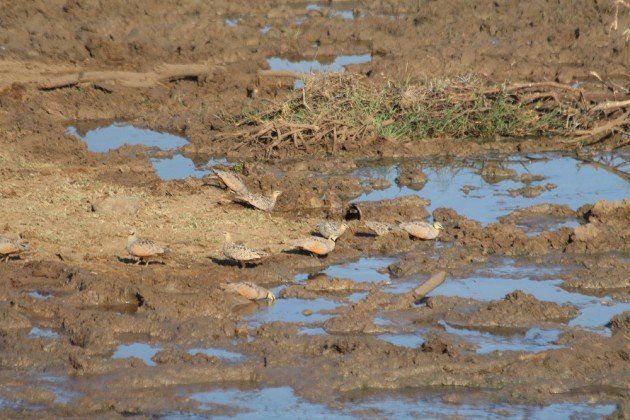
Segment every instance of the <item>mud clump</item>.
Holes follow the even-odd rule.
[[[620,258],[611,256],[598,258],[597,261],[583,260],[584,268],[576,270],[564,277],[563,287],[569,289],[598,291],[610,289],[630,289],[630,263]]]
[[[508,192],[511,197],[515,197],[520,196],[527,198],[534,198],[546,191],[550,191],[556,188],[557,186],[553,184],[549,183],[544,186],[528,186],[516,189],[508,189]]]
[[[630,334],[630,311],[627,311],[614,317],[613,317],[609,324],[613,334],[623,334],[625,335]],[[630,360],[629,356],[626,360]]]
[[[608,202],[601,200],[596,203],[592,206],[586,206],[578,210],[578,214],[582,214],[587,223],[576,228],[571,236],[570,241],[567,247],[567,251],[571,252],[616,251],[622,251],[626,252],[630,250],[630,230],[627,229],[627,221],[630,220],[630,199],[626,199],[622,202]]]
[[[423,173],[421,169],[414,165],[407,164],[399,165],[398,174],[395,180],[396,184],[400,187],[407,187],[413,190],[421,190],[427,182],[427,176]]]
[[[504,299],[496,301],[492,301],[475,313],[462,313],[454,311],[446,316],[446,320],[449,324],[471,327],[527,327],[537,322],[559,321],[568,320],[579,313],[578,309],[570,305],[560,305],[550,302],[541,302],[533,296],[518,290],[506,295]]]
[[[502,223],[517,222],[527,221],[527,219],[548,218],[563,219],[576,216],[576,212],[566,205],[551,204],[547,203],[543,203],[522,209],[518,209],[499,219]]]
[[[414,195],[412,196],[404,196],[388,200],[383,200],[371,202],[364,202],[351,204],[353,208],[358,210],[361,220],[395,222],[402,221],[419,220],[426,219],[429,214],[425,207],[430,204],[429,201]]]

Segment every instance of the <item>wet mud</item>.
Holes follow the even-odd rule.
[[[288,151],[269,161],[253,149],[237,149],[220,135],[229,129],[225,118],[282,98],[296,81],[265,77],[267,70],[358,72],[370,78],[456,76],[472,71],[493,80],[550,81],[602,87],[593,69],[620,86],[627,86],[628,43],[611,25],[615,15],[614,2],[548,5],[544,2],[502,3],[369,1],[360,3],[230,2],[48,2],[13,2],[1,10],[0,48],[0,235],[29,242],[31,249],[0,263],[0,412],[2,417],[93,416],[280,416],[297,409],[307,417],[502,416],[528,417],[629,416],[630,192],[626,138],[585,150],[552,138],[399,142],[383,137],[369,145],[352,144],[332,155],[322,149]],[[271,214],[240,206],[212,173],[213,167],[234,171],[252,192],[268,195],[276,189],[283,192]],[[328,256],[320,258],[292,250],[291,241],[313,234],[318,221],[346,219],[349,226]],[[131,229],[172,249],[172,253],[139,266],[124,247]],[[240,268],[221,253],[225,231],[237,241],[272,254],[260,264]],[[118,80],[39,89],[34,83],[75,72],[117,72]],[[277,295],[276,301],[251,301],[223,290],[220,284],[246,281],[261,285]],[[410,220],[439,221],[444,228],[436,240],[414,240],[395,226]],[[444,270],[446,281],[425,296],[414,296],[417,287]],[[203,65],[199,76],[179,77],[174,65]],[[378,236],[365,225],[369,221],[390,223],[392,232]],[[617,18],[620,29],[629,23],[623,9]],[[151,78],[166,71],[172,78]]]

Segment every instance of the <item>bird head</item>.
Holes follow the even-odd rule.
[[[268,291],[266,295],[266,299],[271,300],[269,301],[274,301],[276,298],[274,294],[270,291]]]
[[[231,233],[226,231],[225,233],[224,231],[224,235],[225,241],[230,242],[232,240]]]
[[[442,230],[444,229],[443,226],[440,222],[436,221],[434,221],[433,226],[434,228],[438,230]]]
[[[273,199],[277,199],[282,193],[282,191],[281,191],[275,190],[277,191],[273,191],[272,194]]]

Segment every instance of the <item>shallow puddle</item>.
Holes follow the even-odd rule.
[[[301,418],[341,418],[338,412],[331,411],[323,405],[311,403],[296,396],[290,387],[285,386],[281,387],[256,389],[223,389],[191,394],[190,398],[199,402],[201,410],[216,410],[212,418],[221,418],[232,417],[257,419],[262,418],[295,418],[296,415]]]
[[[564,419],[573,418],[597,418],[613,413],[617,407],[612,404],[591,405],[580,403],[558,403],[545,406],[529,405],[516,405],[503,403],[485,402],[467,402],[460,404],[444,402],[443,395],[432,393],[422,393],[418,391],[410,390],[396,392],[378,393],[369,391],[364,393],[354,393],[352,399],[345,404],[346,409],[359,412],[365,410],[374,410],[375,412],[370,412],[370,417],[389,418],[477,418],[481,419],[508,418]]]
[[[381,334],[376,337],[379,339],[385,341],[400,347],[414,348],[418,348],[425,340],[418,334],[391,334]]]
[[[239,22],[239,19],[237,18],[225,18],[225,22],[226,26],[231,27],[237,27]]]
[[[151,158],[151,161],[158,176],[163,180],[167,180],[184,179],[188,177],[201,178],[212,173],[208,168],[211,166],[218,164],[227,165],[227,160],[223,159],[212,159],[206,163],[203,167],[198,166],[192,159],[180,154],[175,154],[169,158]]]
[[[124,359],[134,357],[142,360],[147,366],[156,366],[156,363],[151,360],[161,349],[145,343],[133,343],[131,344],[120,344],[117,348],[112,356],[113,359]]]
[[[218,164],[227,165],[227,159],[210,159],[202,164],[197,163],[192,159],[177,152],[170,157],[155,157],[155,151],[167,151],[176,150],[189,143],[185,138],[168,133],[159,132],[144,128],[140,128],[124,123],[114,123],[107,126],[93,128],[85,130],[78,130],[74,125],[67,128],[68,133],[86,142],[88,149],[93,152],[105,152],[116,149],[125,145],[144,145],[150,148],[149,153],[150,159],[157,175],[163,180],[183,179],[189,177],[201,178],[212,173],[208,167]]]
[[[319,311],[326,310],[332,310],[341,305],[331,300],[323,298],[310,299],[287,298],[289,299],[278,299],[273,305],[262,308],[253,314],[244,318],[252,327],[257,327],[265,323],[269,323],[279,321],[293,323],[312,323],[323,322],[330,318],[330,315],[319,313]]]
[[[485,354],[497,351],[510,351],[539,352],[552,349],[564,348],[562,345],[553,344],[562,332],[558,330],[545,330],[538,328],[532,328],[523,333],[516,333],[511,335],[494,333],[461,328],[456,328],[441,320],[439,324],[444,328],[447,333],[456,335],[463,339],[476,345],[476,352],[480,354]]]
[[[334,410],[322,404],[313,403],[295,395],[293,389],[286,386],[258,389],[232,388],[193,393],[189,397],[199,403],[199,408],[214,418],[295,418],[297,412],[299,418],[331,418],[340,419],[362,417],[392,418],[546,418],[562,419],[569,418],[596,418],[612,414],[617,407],[613,404],[592,405],[581,403],[556,403],[545,406],[531,405],[517,405],[492,402],[489,395],[481,401],[467,399],[461,404],[445,402],[443,398],[447,394],[421,390],[409,390],[394,392],[378,392],[374,391],[358,392],[344,395],[335,405],[341,407]]]
[[[328,333],[323,329],[324,328],[319,327],[301,327],[299,330],[299,334],[304,335],[324,335]]]
[[[346,66],[354,64],[363,64],[371,62],[372,58],[371,54],[363,54],[361,55],[339,55],[335,57],[329,57],[329,59],[321,58],[317,60],[304,60],[294,61],[277,57],[272,57],[267,59],[268,64],[272,70],[285,70],[303,73],[322,72],[320,73],[331,72],[339,72],[344,70]]]
[[[53,295],[51,293],[36,291],[32,291],[27,294],[32,298],[38,300],[46,300],[50,299]]]
[[[144,128],[140,128],[124,123],[114,123],[107,126],[94,128],[81,133],[74,125],[67,128],[68,133],[86,142],[89,151],[96,152],[105,152],[116,149],[124,145],[144,145],[150,148],[154,148],[162,150],[171,150],[179,148],[187,144],[189,142],[182,137],[168,133],[160,132]]]
[[[603,168],[581,162],[575,159],[554,154],[537,155],[537,161],[518,160],[516,156],[501,163],[504,169],[515,171],[517,176],[528,174],[545,176],[545,179],[524,183],[509,179],[498,180],[484,179],[479,173],[483,164],[481,161],[466,160],[437,164],[433,162],[421,161],[415,162],[427,177],[427,182],[419,191],[395,185],[399,169],[399,163],[385,166],[374,165],[356,170],[355,175],[361,179],[372,178],[383,178],[390,182],[391,187],[366,193],[357,198],[356,202],[390,199],[406,195],[418,195],[431,201],[428,211],[443,207],[452,208],[462,215],[485,224],[496,221],[501,217],[514,210],[542,203],[567,204],[574,210],[585,204],[602,200],[621,200],[630,196],[630,183],[620,176]],[[556,188],[550,190],[544,189],[540,195],[530,198],[519,196],[512,197],[508,190],[521,188],[525,186],[544,186],[550,183],[556,184]],[[568,226],[576,226],[576,221],[568,221]]]
[[[323,57],[313,60],[302,60],[294,61],[278,57],[273,57],[266,59],[271,70],[283,70],[307,74],[315,72],[325,73],[330,72],[340,72],[344,71],[346,66],[354,64],[365,64],[372,61],[372,54],[363,54],[361,55],[339,55],[335,57]],[[304,85],[302,80],[296,80],[294,87],[296,89],[301,89]]]
[[[382,282],[390,280],[387,270],[388,266],[395,262],[398,259],[387,257],[361,257],[358,261],[331,266],[322,272],[331,277],[346,278],[358,282]]]
[[[494,276],[474,276],[466,278],[452,279],[448,278],[445,283],[427,296],[446,296],[468,298],[482,301],[497,300],[503,299],[506,294],[519,290],[535,296],[538,300],[552,302],[559,304],[570,304],[579,308],[581,314],[569,321],[569,326],[579,326],[606,335],[610,335],[610,329],[605,327],[612,317],[622,312],[630,310],[630,303],[615,302],[609,297],[600,298],[564,290],[560,286],[564,281],[560,279],[544,280],[532,280],[525,269],[522,278],[514,278],[513,265],[508,268],[498,269]],[[509,273],[510,277],[500,277],[500,272]]]
[[[208,356],[215,357],[231,362],[237,362],[245,360],[246,356],[240,353],[234,352],[227,350],[219,348],[209,347],[211,348],[197,348],[189,349],[187,352],[191,355],[199,354],[200,353]]]
[[[42,329],[37,327],[33,327],[30,331],[28,335],[28,337],[34,338],[38,338],[55,339],[59,338],[61,336],[59,334],[50,329]]]

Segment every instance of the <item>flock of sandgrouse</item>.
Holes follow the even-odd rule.
[[[315,230],[318,235],[298,239],[289,243],[293,248],[305,251],[314,256],[326,256],[334,250],[337,239],[342,236],[349,226],[345,221],[335,221],[327,220],[319,223]],[[240,178],[235,173],[217,169],[213,169],[216,176],[227,188],[235,193],[233,200],[266,212],[272,211],[281,192],[276,190],[268,197],[263,195],[251,193]],[[422,221],[415,221],[396,224],[383,222],[365,221],[363,225],[378,236],[382,236],[398,231],[405,231],[413,238],[428,240],[436,239],[443,226],[437,221],[432,224]],[[133,230],[127,238],[126,247],[127,252],[137,259],[136,265],[142,262],[148,265],[150,259],[170,252],[169,248],[159,245],[150,239],[138,237]],[[271,255],[267,252],[251,248],[239,242],[233,242],[230,233],[226,232],[222,252],[229,259],[238,263],[239,267],[245,267],[247,263],[257,263]],[[275,297],[269,290],[255,284],[246,282],[221,285],[224,290],[238,294],[250,300],[269,299],[274,301]],[[16,240],[0,235],[0,260],[7,262],[11,256],[19,254],[29,249],[29,244],[23,241],[21,237]]]

